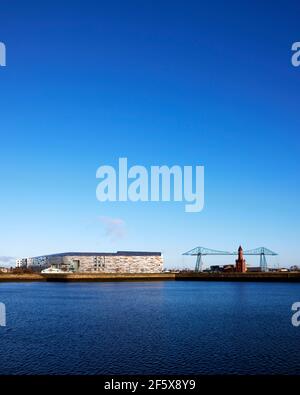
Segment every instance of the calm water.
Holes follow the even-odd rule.
[[[141,282],[137,283],[6,283],[0,283],[0,301],[7,305],[7,327],[0,327],[0,374],[199,374],[219,374],[228,373],[251,374],[300,374],[300,329],[291,325],[291,305],[296,301],[300,301],[300,284],[185,282]]]

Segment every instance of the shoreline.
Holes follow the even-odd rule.
[[[103,274],[87,273],[45,274],[36,273],[32,274],[16,274],[4,273],[0,274],[0,283],[3,282],[115,282],[126,281],[130,282],[139,281],[226,281],[249,282],[300,282],[300,272],[291,272],[243,273],[198,273],[194,272],[190,273],[177,273],[172,272],[168,273],[111,273]]]

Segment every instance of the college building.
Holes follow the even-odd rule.
[[[91,272],[114,273],[158,273],[163,271],[163,258],[161,252],[148,252],[126,251],[119,251],[115,253],[76,252],[72,252],[53,254],[41,256],[18,259],[16,262],[16,267],[32,269],[36,271],[40,271],[51,266],[54,266],[62,270],[78,272]]]

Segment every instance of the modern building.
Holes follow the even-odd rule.
[[[27,258],[17,260],[16,265],[23,265],[17,267],[26,267],[33,270],[40,271],[48,267],[53,266],[65,271],[84,272],[120,273],[158,273],[163,271],[163,258],[161,252],[148,252],[126,251],[119,251],[115,253],[79,252],[71,252],[54,254]]]
[[[21,259],[17,259],[16,262],[16,268],[26,268],[27,266],[27,258],[19,258]]]

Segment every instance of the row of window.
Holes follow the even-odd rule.
[[[94,264],[95,269],[96,268],[100,267],[101,268],[105,268],[105,263],[96,264],[98,263]]]

